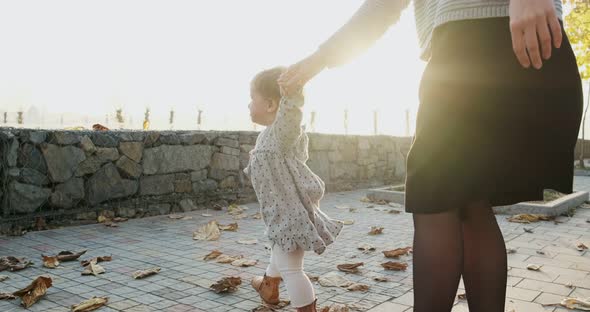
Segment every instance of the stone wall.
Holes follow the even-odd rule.
[[[49,221],[96,220],[98,214],[126,217],[138,217],[198,209],[212,206],[255,201],[254,191],[241,170],[247,165],[249,152],[255,143],[258,132],[148,131],[109,131],[105,132],[79,131],[58,131],[2,128],[0,132],[1,159],[0,164],[0,199],[2,204],[0,230],[20,222],[31,223],[37,216]],[[310,134],[310,157],[308,164],[326,183],[328,191],[374,186],[403,180],[405,173],[405,158],[412,139],[383,136],[347,136]]]

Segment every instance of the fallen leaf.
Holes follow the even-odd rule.
[[[559,303],[542,304],[542,306],[546,307],[547,306],[561,306],[571,310],[579,310],[590,311],[590,298],[586,299],[570,298],[569,297],[561,300],[561,302]]]
[[[216,262],[219,263],[225,264],[232,263],[237,260],[241,259],[244,257],[241,255],[235,256],[231,256],[223,254],[221,255],[220,255],[216,258]]]
[[[219,225],[219,229],[225,231],[237,231],[238,227],[238,223],[230,223],[232,224],[224,225]]]
[[[246,239],[242,240],[238,240],[237,243],[247,245],[253,245],[258,243],[258,240],[256,239]]]
[[[195,232],[193,234],[193,239],[196,240],[207,240],[209,241],[214,240],[218,240],[221,234],[218,225],[217,221],[213,220],[208,223],[200,228]]]
[[[541,255],[545,255],[545,252],[540,250],[537,250],[536,253]]]
[[[283,309],[290,304],[290,300],[280,300],[278,304],[275,304],[275,305],[263,302],[261,305],[253,309],[252,312],[272,312],[279,311]]]
[[[76,253],[69,251],[62,251],[57,254],[57,259],[62,262],[73,261],[77,260],[81,255],[85,254],[87,250],[84,250],[77,253]]]
[[[107,217],[103,215],[99,215],[97,219],[98,224],[99,223],[103,223],[107,221],[108,220],[110,219],[108,218]]]
[[[149,276],[154,275],[160,272],[161,268],[157,267],[156,267],[145,270],[139,270],[133,273],[132,276],[135,279],[142,279]]]
[[[358,247],[357,248],[357,249],[363,251],[363,253],[366,253],[375,251],[376,249],[375,247],[369,244],[364,244]]]
[[[240,277],[225,277],[220,280],[210,286],[210,287],[215,293],[219,293],[232,292],[236,291],[238,287],[241,283],[242,282]]]
[[[373,208],[376,206],[372,205],[368,205],[368,206],[365,207],[367,208]]]
[[[541,266],[534,264],[530,264],[525,267],[529,270],[536,271],[540,271]]]
[[[8,279],[9,277],[4,275],[0,275],[0,282],[1,282]]]
[[[171,219],[182,219],[184,216],[183,215],[175,214],[170,214],[168,217]]]
[[[347,287],[347,290],[352,291],[360,291],[365,292],[369,290],[369,286],[365,284],[355,283],[353,283]]]
[[[341,222],[345,225],[350,225],[354,224],[354,220],[345,220]]]
[[[223,253],[218,250],[215,250],[211,252],[204,257],[203,260],[210,260],[215,259],[221,255]]]
[[[507,254],[512,254],[517,252],[517,250],[513,248],[507,248],[506,250]]]
[[[369,200],[369,198],[365,196],[361,198],[360,201],[366,203],[370,203],[372,202],[370,198]]]
[[[214,204],[213,207],[214,210],[218,210],[219,211],[223,210],[223,206],[222,206],[218,204]]]
[[[81,261],[81,265],[83,266],[87,266],[88,265],[92,262],[98,263],[103,262],[112,261],[112,256],[100,256],[90,259]]]
[[[110,227],[118,227],[120,226],[116,223],[111,221],[107,221],[103,223],[105,226]]]
[[[388,278],[384,277],[374,277],[373,280],[379,282],[388,282],[389,280]]]
[[[531,228],[523,227],[523,230],[527,233],[533,233],[533,230]]]
[[[241,206],[240,206],[233,204],[232,204],[228,206],[228,214],[233,215],[239,215],[243,213],[245,213],[243,212],[249,208]]]
[[[33,265],[33,263],[25,258],[18,258],[11,256],[6,256],[4,257],[0,257],[0,272],[8,269],[10,271],[19,271]]]
[[[338,209],[346,210],[351,208],[350,206],[346,205],[335,205],[334,207]]]
[[[120,217],[117,217],[113,218],[113,221],[116,222],[121,223],[119,222],[124,222],[128,221],[128,218]]]
[[[232,217],[233,220],[240,220],[248,217],[248,215],[244,213],[236,215],[234,215]]]
[[[184,216],[184,217],[179,220],[191,220],[194,218],[191,216]]]
[[[59,261],[57,258],[57,256],[48,256],[42,255],[43,261],[43,265],[44,267],[53,269],[59,266]]]
[[[371,235],[375,235],[382,234],[384,228],[383,227],[373,226],[372,225],[371,229],[368,234]]]
[[[507,218],[508,221],[518,223],[529,223],[541,221],[550,221],[555,219],[555,217],[546,215],[538,214],[518,214]]]
[[[569,288],[573,288],[574,286],[572,282],[570,282],[566,284],[565,287]]]
[[[85,275],[92,275],[97,276],[100,274],[101,274],[105,273],[105,269],[102,266],[98,265],[96,261],[91,261],[87,266],[86,264],[84,271],[80,274]]]
[[[326,287],[347,287],[354,283],[345,278],[336,272],[330,272],[328,273],[323,275],[319,277],[318,281],[321,286]]]
[[[358,209],[356,208],[351,208],[350,207],[349,212],[354,213],[358,212]]]
[[[467,298],[465,293],[460,293],[462,294],[458,294],[457,296],[459,300],[466,300]]]
[[[358,267],[362,266],[365,264],[361,262],[357,263],[345,264],[341,264],[337,265],[338,270],[348,273],[358,273]]]
[[[243,267],[248,267],[253,266],[257,264],[257,260],[247,259],[238,259],[232,262],[231,263],[232,266]]]
[[[393,209],[391,209],[387,212],[390,214],[400,214],[401,212],[401,211]]]
[[[310,281],[315,282],[317,282],[319,280],[319,276],[311,275],[307,273],[306,274]]]
[[[202,213],[201,216],[206,217],[212,217],[213,215],[209,213]]]
[[[41,299],[46,293],[48,288],[52,287],[52,278],[44,276],[40,276],[35,279],[32,283],[23,289],[17,291],[12,294],[21,298],[23,307],[28,308]]]
[[[402,205],[397,203],[393,203],[391,202],[387,204],[389,205],[388,206],[395,208],[401,208],[404,206]]]
[[[262,214],[259,212],[256,213],[252,215],[251,214],[251,218],[256,219],[260,219],[262,218]]]
[[[412,247],[407,247],[403,248],[398,248],[393,250],[383,251],[384,256],[388,258],[399,258],[399,256],[406,255],[410,255],[408,254],[412,252]]]
[[[84,301],[76,305],[72,305],[72,312],[87,312],[96,310],[103,306],[108,302],[108,298],[106,297],[92,297],[92,298]]]
[[[17,297],[10,293],[0,293],[0,300],[12,300],[17,298]]]
[[[579,251],[583,251],[588,249],[588,247],[583,243],[579,243],[576,247],[577,250]]]
[[[406,270],[408,265],[405,263],[404,263],[389,261],[390,262],[382,263],[381,266],[383,267],[387,270],[404,271]]]

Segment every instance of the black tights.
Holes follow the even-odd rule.
[[[507,274],[507,258],[504,240],[490,205],[484,201],[467,206],[462,217],[456,211],[433,214],[413,214],[415,231],[413,254],[414,312],[446,312],[451,311],[461,276],[463,277],[470,312],[504,312]]]

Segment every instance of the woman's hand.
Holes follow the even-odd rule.
[[[546,61],[551,57],[552,45],[558,48],[561,46],[562,38],[561,26],[557,16],[553,0],[510,0],[510,5],[509,10],[513,49],[520,64],[525,68],[529,68],[531,64],[537,69],[542,68],[542,62],[541,55]]]
[[[279,77],[278,82],[283,94],[288,95],[298,92],[302,89],[304,85],[326,67],[323,57],[317,52],[291,66]]]

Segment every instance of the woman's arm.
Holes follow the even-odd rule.
[[[399,19],[403,10],[409,5],[410,0],[366,0],[363,4],[344,26],[342,26],[339,30],[320,46],[319,52],[325,60],[325,65],[329,68],[344,64],[365,51],[375,43],[388,29],[392,25],[396,23]]]

